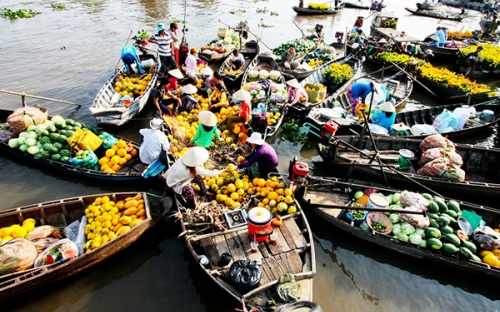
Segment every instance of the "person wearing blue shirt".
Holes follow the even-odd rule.
[[[141,65],[141,63],[137,55],[137,51],[136,51],[135,47],[126,45],[122,48],[121,53],[121,58],[127,70],[127,73],[132,73],[133,71],[131,67],[132,63],[136,63],[139,72],[141,75],[144,71]]]
[[[376,124],[387,129],[389,131],[391,130],[391,126],[395,123],[396,114],[395,109],[392,103],[390,102],[386,102],[376,107],[374,112],[371,118],[372,123]]]
[[[445,34],[439,25],[436,29],[436,31],[433,35],[437,36],[438,39],[437,46],[442,47],[444,47],[445,41]]]
[[[352,108],[352,112],[355,113],[356,111],[356,107],[359,102],[363,102],[367,95],[372,91],[372,87],[370,82],[362,81],[357,81],[359,82],[355,82],[349,86],[348,91]]]

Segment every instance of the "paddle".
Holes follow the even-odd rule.
[[[302,34],[303,38],[304,38],[308,37],[306,35],[299,25],[294,21],[292,21],[293,23],[299,30]]]
[[[319,208],[339,209],[360,210],[382,212],[400,213],[417,214],[427,216],[426,211],[422,210],[422,211],[411,210],[399,209],[379,208],[373,207],[368,207],[344,206],[340,205],[324,204],[310,204]]]
[[[44,100],[51,101],[55,102],[68,104],[81,106],[81,104],[77,104],[72,102],[45,97],[27,94],[23,92],[22,93],[16,92],[0,89],[0,92],[8,94],[17,95],[21,96],[22,98],[23,105],[24,107],[27,106],[25,97],[29,97]]]
[[[413,80],[413,81],[418,83],[425,89],[430,93],[436,97],[437,98],[441,98],[441,97],[437,95],[431,90],[426,86],[415,78],[412,74],[409,73],[399,66],[393,62],[391,62],[395,67],[407,74],[409,78]]]
[[[133,31],[131,30],[128,37],[126,42],[125,45],[127,45],[129,41],[131,36],[132,36]],[[115,72],[118,68],[119,64],[121,60],[121,56],[117,63],[115,67]]]

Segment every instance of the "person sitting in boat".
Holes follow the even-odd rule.
[[[239,102],[239,113],[234,115],[228,116],[225,129],[227,129],[232,132],[234,124],[240,122],[244,123],[248,122],[251,118],[251,100],[252,98],[249,92],[242,89],[234,93],[232,97],[234,101]]]
[[[365,99],[375,88],[374,82],[362,81],[358,81],[353,83],[348,87],[348,94],[350,99],[352,111],[353,114],[356,114],[356,106],[360,103],[364,101]],[[377,93],[380,92],[377,89]]]
[[[250,143],[253,148],[252,152],[245,157],[245,161],[239,164],[237,168],[246,168],[251,166],[255,163],[257,163],[258,169],[258,175],[262,178],[267,178],[270,172],[277,172],[278,162],[278,157],[276,152],[272,146],[264,141],[261,133],[257,132],[253,132],[251,136],[247,139],[247,143]]]
[[[389,131],[391,130],[391,126],[395,123],[396,113],[395,109],[392,103],[390,102],[386,102],[382,104],[377,106],[372,116],[371,117],[371,122],[385,128]]]
[[[222,142],[223,140],[220,136],[220,132],[216,126],[217,122],[217,118],[213,112],[204,110],[198,114],[198,119],[200,123],[197,129],[197,131],[193,138],[190,140],[190,144],[207,148],[211,146],[213,140],[214,134],[218,141]]]
[[[134,73],[131,67],[131,65],[135,63],[137,67],[139,74],[142,74],[144,71],[141,65],[141,62],[138,57],[137,52],[135,47],[127,45],[122,48],[121,53],[121,58],[127,71],[127,75],[128,74]]]
[[[233,50],[233,51],[229,58],[229,63],[231,67],[232,70],[242,70],[242,69],[245,64],[245,59],[243,55],[244,54],[241,54],[237,48]]]
[[[488,27],[487,27],[481,35],[480,37],[481,39],[483,38],[494,37],[495,34],[497,30],[499,23],[497,19],[497,15],[495,13],[492,18],[492,20]]]
[[[208,159],[209,155],[207,150],[202,147],[191,147],[188,151],[169,168],[164,175],[166,181],[167,187],[172,189],[177,194],[183,197],[187,204],[187,208],[196,208],[195,191],[191,184],[193,183],[199,186],[201,196],[214,195],[207,191],[202,176],[215,176],[221,174],[225,170],[208,170],[201,167]]]
[[[215,88],[211,94],[210,93],[209,102],[209,108],[212,113],[219,112],[223,107],[227,108],[229,106],[229,102],[225,90],[223,90],[222,84],[218,83],[216,85],[215,83]]]
[[[289,49],[286,51],[285,52],[282,57],[282,62],[283,66],[287,69],[292,69],[291,66],[291,64],[296,56],[296,50],[294,45],[290,45]]]
[[[169,80],[170,81],[167,87],[168,90],[174,92],[176,92],[178,89],[178,79],[182,79],[183,77],[182,72],[178,69],[174,69],[169,71],[168,70]]]
[[[181,105],[179,109],[180,113],[181,112],[185,111],[189,113],[195,106],[197,104],[198,104],[199,100],[191,96],[197,92],[197,88],[193,85],[191,84],[187,84],[182,90]]]
[[[160,80],[159,85],[153,89],[152,94],[153,102],[160,116],[164,114],[169,115],[174,115],[177,107],[181,106],[181,99],[177,96],[168,90],[168,86],[170,82],[169,78],[163,77]],[[172,110],[168,108],[169,105],[174,105]],[[166,95],[169,98],[165,98]]]
[[[440,26],[439,25],[436,29],[436,32],[429,36],[432,40],[430,46],[433,46],[444,47],[445,41],[445,35]]]
[[[364,34],[362,29],[358,29],[356,33],[355,31],[354,37],[354,41],[352,42],[359,44],[359,45],[363,45],[366,39],[366,36]]]
[[[216,84],[220,84],[224,90],[228,90],[227,89],[224,83],[223,79],[221,75],[218,71],[214,72],[210,79],[207,86],[208,86],[208,89],[207,92],[209,96],[215,89]]]
[[[156,118],[151,120],[149,129],[141,129],[139,132],[142,138],[141,143],[139,150],[139,157],[142,163],[150,165],[152,163],[159,157],[161,152],[167,153],[170,147],[170,143],[165,133],[161,129],[164,122],[162,119]]]
[[[289,87],[287,97],[285,102],[290,104],[288,105],[293,105],[299,102],[303,104],[307,103],[308,99],[308,94],[300,84],[297,79],[293,79],[286,82],[286,83]]]
[[[196,57],[198,50],[195,48],[190,48],[190,53],[186,58],[185,62],[185,66],[186,70],[185,69],[186,76],[193,80],[196,85],[198,82],[198,78],[196,73],[197,67],[197,62]]]
[[[472,71],[481,64],[480,54],[483,49],[483,47],[481,46],[477,46],[476,50],[467,55],[465,62],[466,69],[464,75],[467,77],[470,73]]]
[[[198,88],[198,93],[204,97],[209,97],[208,91],[209,89],[209,83],[211,80],[214,73],[210,67],[206,66],[200,70],[200,72],[202,83],[200,88]]]
[[[374,1],[373,1],[371,6],[371,10],[375,10],[376,11],[381,12],[383,8],[387,7],[386,6],[383,2],[385,1],[383,0],[380,1],[376,0]]]

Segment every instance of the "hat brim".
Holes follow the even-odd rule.
[[[298,88],[300,88],[300,84],[297,79],[293,79],[288,81],[285,83],[291,87]]]
[[[190,84],[187,85],[182,89],[183,93],[188,94],[193,94],[197,92],[197,88],[194,86]]]
[[[204,110],[206,111],[202,111],[198,114],[198,118],[203,125],[211,127],[216,125],[217,123],[217,118],[213,112]]]
[[[391,112],[391,113],[396,111],[394,105],[391,105],[393,104],[389,102],[385,102],[385,103],[378,105],[378,109],[385,112]]]
[[[235,101],[251,101],[252,98],[250,93],[249,92],[242,89],[239,90],[232,95],[234,96],[232,96]]]
[[[201,74],[205,75],[209,76],[207,75],[211,75],[213,74],[213,70],[209,67],[205,67],[201,69],[200,72]]]
[[[408,127],[409,126],[396,124],[391,126],[395,131],[405,131],[411,129]]]
[[[208,159],[209,158],[209,154],[208,152],[205,148],[201,147],[192,147],[182,156],[181,160],[185,166],[191,167],[195,167],[203,165]]]
[[[171,70],[167,73],[174,77],[178,79],[182,79],[183,77],[182,72],[178,69],[173,69],[175,70]]]
[[[261,145],[265,142],[262,138],[258,139],[260,138],[255,138],[249,137],[247,140],[247,142],[252,144]]]

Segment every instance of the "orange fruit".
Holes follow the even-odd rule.
[[[237,192],[232,192],[230,196],[231,199],[236,200],[238,199],[239,195]]]
[[[125,148],[127,144],[126,141],[120,139],[117,143],[116,145],[120,148]]]
[[[126,149],[124,148],[119,148],[116,152],[117,155],[121,157],[125,156],[127,153]]]
[[[277,193],[272,191],[271,193],[270,191],[267,197],[269,200],[276,200],[278,196],[278,194]]]
[[[108,157],[103,157],[99,160],[98,164],[102,166],[106,164],[110,161],[110,158]]]
[[[108,149],[107,151],[106,149],[105,155],[110,158],[111,157],[115,155],[115,150],[113,149]]]
[[[112,167],[111,168],[112,170],[116,172],[117,171],[121,169],[121,166],[118,164],[116,164]]]
[[[123,157],[128,161],[129,161],[134,157],[130,154],[127,154]]]
[[[130,153],[133,157],[137,156],[137,148],[136,150],[135,148],[131,150]]]
[[[123,157],[118,161],[118,163],[121,167],[122,166],[126,164],[127,163],[127,159]]]

